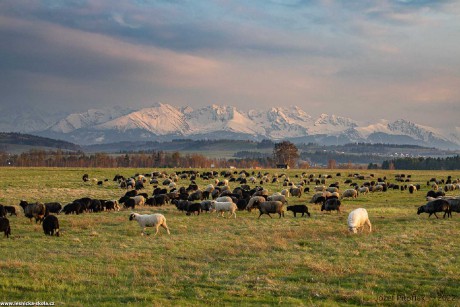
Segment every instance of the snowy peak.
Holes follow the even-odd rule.
[[[130,110],[124,109],[120,107],[116,107],[108,109],[90,109],[86,112],[77,114],[71,114],[59,121],[49,128],[50,131],[60,133],[69,133],[77,129],[86,128],[106,122],[119,117],[130,112]]]
[[[189,127],[185,120],[183,113],[178,109],[168,104],[157,103],[152,107],[139,110],[93,127],[97,130],[116,130],[121,132],[125,132],[129,130],[138,130],[136,129],[144,130],[157,135],[175,134],[184,135],[189,129]]]

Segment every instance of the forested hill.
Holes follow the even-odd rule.
[[[0,151],[8,151],[11,147],[18,146],[30,146],[39,148],[40,147],[45,147],[76,151],[81,150],[80,146],[69,142],[47,138],[26,134],[16,133],[12,133],[0,132]]]

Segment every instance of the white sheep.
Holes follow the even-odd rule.
[[[159,230],[160,226],[166,229],[168,234],[170,234],[169,228],[168,227],[166,223],[166,219],[163,215],[158,213],[149,215],[141,215],[137,213],[131,213],[129,219],[130,221],[135,220],[137,221],[142,229],[142,231],[141,235],[145,235],[145,228],[148,227],[155,227],[156,229],[154,236],[156,236]]]
[[[210,209],[215,211],[221,214],[222,217],[224,217],[224,212],[228,212],[230,213],[228,217],[229,218],[233,215],[236,220],[236,213],[237,209],[238,209],[236,204],[232,202],[223,202],[211,201]]]
[[[357,233],[358,229],[362,228],[366,223],[369,227],[369,232],[372,232],[372,226],[368,216],[367,210],[363,208],[359,208],[354,210],[349,214],[348,219],[348,228],[350,232]]]

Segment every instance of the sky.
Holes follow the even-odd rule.
[[[357,121],[372,122],[381,119],[396,120],[402,118],[433,127],[445,128],[459,126],[460,102],[460,1],[390,0],[335,1],[331,0],[225,0],[205,1],[197,0],[141,1],[75,0],[67,1],[1,0],[0,8],[0,105],[25,108],[32,105],[48,112],[82,112],[88,109],[115,106],[134,108],[147,107],[159,102],[180,106],[202,107],[212,104],[231,105],[243,110],[291,106],[295,105],[314,116],[324,113],[349,117]]]

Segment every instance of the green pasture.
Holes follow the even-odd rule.
[[[219,218],[215,213],[187,216],[172,205],[135,208],[138,213],[164,213],[171,232],[170,236],[161,228],[158,236],[140,236],[141,230],[137,222],[128,220],[130,209],[117,212],[87,213],[80,215],[59,215],[61,237],[45,236],[40,225],[27,219],[18,205],[20,200],[67,203],[82,197],[117,199],[126,192],[111,181],[115,174],[127,176],[149,173],[158,169],[99,169],[53,168],[0,168],[0,204],[17,206],[18,216],[9,217],[13,235],[8,240],[0,232],[0,302],[37,301],[53,302],[58,306],[119,306],[261,305],[316,306],[393,305],[449,306],[460,305],[460,216],[457,212],[449,219],[428,218],[428,214],[416,215],[417,207],[426,203],[425,196],[430,187],[425,183],[432,177],[445,180],[448,175],[460,179],[460,172],[435,171],[299,170],[254,170],[255,174],[268,172],[271,178],[285,174],[278,182],[263,184],[271,193],[282,191],[284,178],[289,177],[292,182],[299,183],[302,172],[318,175],[330,174],[333,178],[327,179],[326,185],[338,181],[342,191],[349,187],[343,183],[349,174],[360,173],[369,181],[386,176],[388,181],[395,182],[394,175],[398,173],[411,174],[411,183],[419,183],[423,188],[412,195],[407,191],[393,190],[373,193],[342,201],[343,214],[321,212],[318,205],[308,204],[312,218],[294,218],[292,212],[286,212],[284,218],[263,216],[258,220],[258,212],[238,211],[236,219]],[[365,231],[355,235],[348,234],[347,221],[348,212],[359,207],[366,208],[373,226],[372,234]],[[289,204],[306,204],[315,192],[309,192],[298,198],[289,197]],[[84,173],[99,180],[110,179],[101,186],[80,180]],[[203,188],[214,181],[197,178],[197,184]],[[188,186],[191,180],[179,180],[178,186]],[[147,184],[144,192],[151,194],[154,187]],[[460,191],[456,190],[448,195],[460,196]],[[159,169],[169,174],[177,170]],[[238,184],[230,182],[232,190]],[[360,184],[364,181],[352,179]]]

